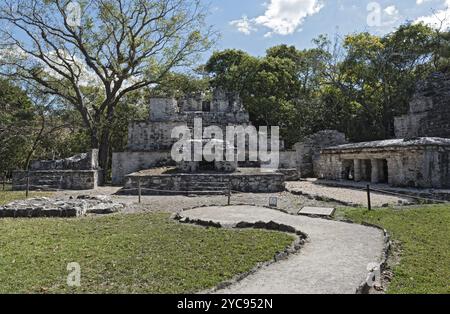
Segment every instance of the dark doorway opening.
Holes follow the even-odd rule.
[[[202,104],[202,111],[205,112],[211,112],[211,102],[207,101],[204,101]]]
[[[382,159],[382,175],[380,179],[380,183],[388,183],[389,179],[389,173],[388,162],[385,158],[383,161]]]
[[[215,162],[202,161],[199,165],[199,170],[202,171],[214,171],[215,169]]]
[[[344,160],[343,163],[343,179],[346,180],[354,180],[354,161],[352,160]]]
[[[362,177],[363,181],[368,181],[368,182],[372,181],[372,167],[371,160],[363,160],[362,163]]]

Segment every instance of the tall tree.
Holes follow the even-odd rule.
[[[0,12],[2,48],[1,74],[35,83],[44,89],[46,93],[58,96],[78,110],[86,127],[89,131],[93,148],[99,148],[100,163],[102,167],[107,168],[110,149],[111,126],[115,116],[115,111],[121,99],[130,93],[160,82],[168,72],[177,67],[189,65],[197,54],[208,48],[213,33],[210,28],[205,26],[204,20],[206,11],[200,0],[187,1],[183,0],[96,0],[79,0],[80,7],[73,6],[71,0],[4,0],[0,6]]]

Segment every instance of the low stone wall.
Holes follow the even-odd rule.
[[[233,191],[252,193],[275,193],[285,191],[285,182],[284,175],[280,173],[266,173],[248,175],[244,174],[181,174],[159,175],[142,175],[136,173],[127,176],[125,187],[121,193],[135,195],[138,193],[139,180],[142,190],[142,194],[150,195],[179,194],[202,191],[220,194],[224,191],[231,181],[231,187]]]
[[[98,170],[43,170],[39,171],[29,171],[29,180],[30,190],[60,189],[75,190],[88,190],[97,188],[98,186],[102,184],[102,171]],[[27,182],[28,171],[14,171],[12,179],[13,190],[26,190]]]

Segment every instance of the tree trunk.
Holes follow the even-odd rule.
[[[106,122],[102,128],[99,146],[99,164],[103,171],[103,183],[107,183],[109,178],[108,173],[109,175],[110,147],[111,143],[110,142],[111,127],[113,126],[114,120],[114,111],[117,101],[115,101],[110,103],[107,107],[107,117]]]
[[[108,127],[105,127],[102,133],[101,139],[99,145],[99,164],[100,166],[103,170],[103,182],[107,184],[109,169],[109,151],[110,145],[109,134],[110,132]]]

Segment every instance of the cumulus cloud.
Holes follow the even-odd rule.
[[[258,30],[252,25],[254,23],[250,20],[249,20],[247,16],[243,16],[242,19],[236,20],[231,21],[230,24],[231,25],[237,28],[238,31],[247,35],[251,34],[253,32]]]
[[[242,19],[229,22],[234,26],[242,33],[249,34],[253,31],[256,31],[258,26],[264,27],[269,29],[265,36],[271,36],[272,34],[287,35],[294,33],[304,23],[304,19],[317,13],[325,6],[318,0],[270,0],[263,15],[250,19],[243,17]]]
[[[450,27],[450,0],[445,0],[444,6],[445,4],[446,8],[444,9],[438,10],[429,15],[423,16],[418,18],[415,22],[418,23],[423,23],[430,26],[430,27],[437,28],[449,29]],[[416,0],[419,1],[427,1],[425,0]]]
[[[390,16],[398,15],[399,13],[399,12],[395,5],[391,5],[391,6],[386,7],[384,10],[385,13]],[[420,1],[424,1],[422,0],[417,0]]]

